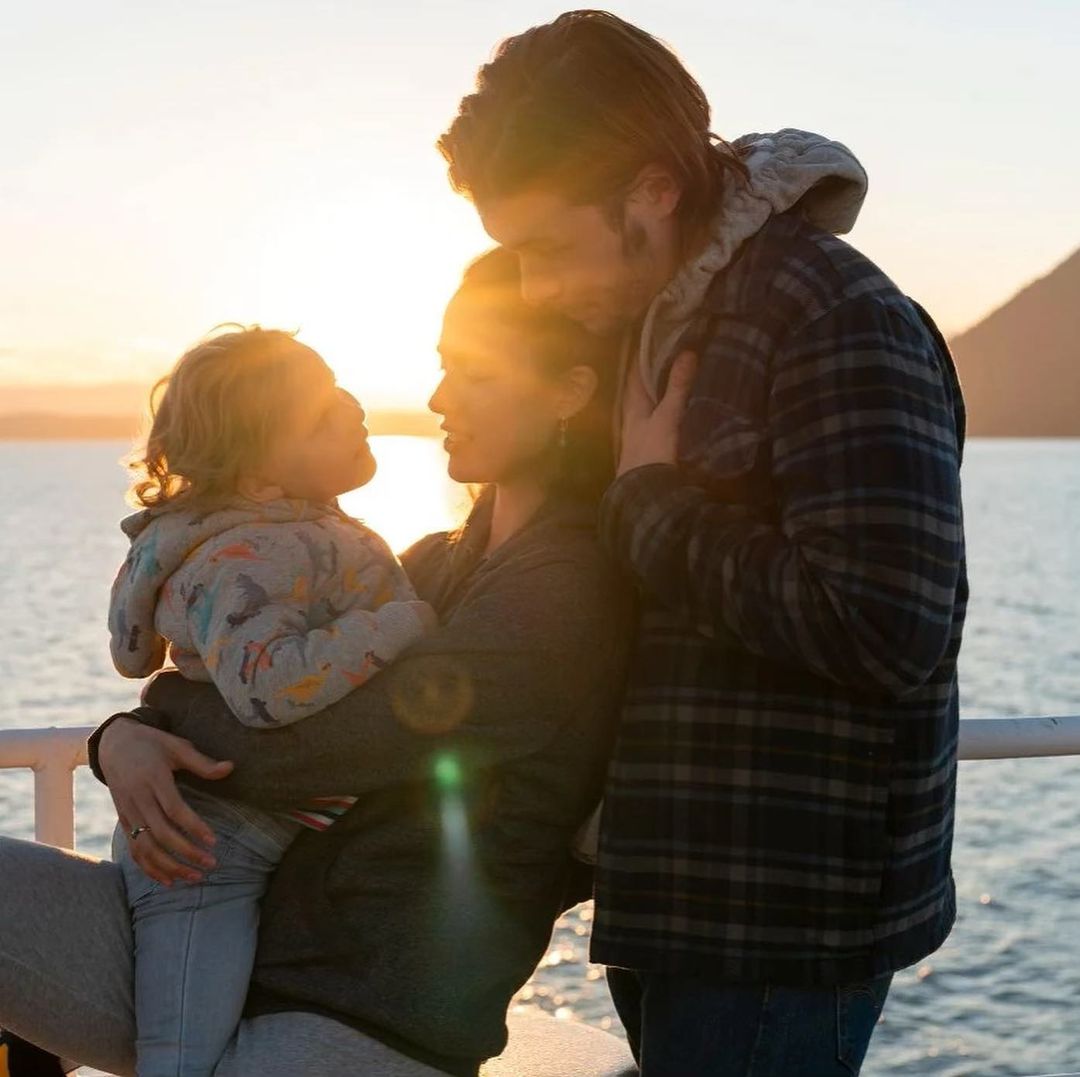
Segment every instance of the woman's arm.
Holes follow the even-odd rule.
[[[535,555],[491,571],[447,622],[370,682],[301,724],[274,730],[249,730],[233,720],[212,686],[192,684],[175,675],[160,675],[147,693],[146,703],[160,715],[141,715],[198,745],[207,755],[236,763],[234,772],[214,785],[215,791],[271,809],[286,808],[308,797],[335,793],[359,795],[369,789],[429,776],[447,752],[478,766],[530,754],[547,741],[564,721],[572,720],[599,679],[617,677],[626,634],[625,599],[601,564],[591,542],[578,545],[547,557]]]
[[[490,569],[442,626],[373,680],[305,722],[278,730],[251,730],[237,723],[211,685],[189,683],[176,674],[160,674],[148,690],[148,707],[136,709],[143,736],[136,738],[129,719],[119,719],[99,733],[98,769],[130,823],[153,827],[131,846],[137,862],[154,877],[175,877],[185,869],[170,853],[194,860],[180,830],[201,838],[197,823],[176,792],[172,771],[183,769],[211,783],[208,790],[277,810],[311,797],[329,793],[352,794],[409,780],[429,778],[448,757],[464,771],[539,751],[568,723],[612,718],[621,690],[630,623],[628,589],[603,563],[589,527],[578,534]],[[235,770],[225,776],[213,769],[215,759],[236,762]]]

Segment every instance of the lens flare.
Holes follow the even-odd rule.
[[[444,753],[436,757],[434,765],[434,771],[436,782],[442,792],[446,793],[460,789],[462,782],[462,770],[455,755],[448,753]]]
[[[444,734],[456,728],[471,712],[475,697],[472,681],[466,669],[451,658],[444,656],[423,656],[410,660],[410,676],[399,680],[394,686],[392,697],[393,711],[400,722],[414,731],[431,735]]]

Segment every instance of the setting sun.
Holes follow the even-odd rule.
[[[346,199],[334,204],[308,202],[286,209],[260,254],[256,313],[259,323],[296,329],[301,339],[321,352],[341,381],[369,407],[424,408],[437,379],[438,363],[436,348],[443,310],[467,261],[489,245],[470,208],[449,198],[440,204],[423,206],[410,197],[407,179],[398,190],[371,191],[359,201]],[[434,249],[424,249],[431,236],[438,236]]]

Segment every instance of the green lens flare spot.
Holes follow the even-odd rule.
[[[444,790],[458,789],[462,783],[462,774],[459,762],[453,755],[442,755],[436,758],[434,769],[434,773],[437,784]]]

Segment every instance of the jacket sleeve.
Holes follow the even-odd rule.
[[[148,708],[135,712],[143,720],[188,739],[209,755],[237,763],[234,772],[212,789],[273,809],[333,790],[354,795],[399,782],[427,778],[447,761],[481,766],[534,753],[570,721],[594,720],[598,695],[611,701],[611,714],[620,689],[627,623],[622,593],[600,569],[595,555],[587,566],[575,560],[537,558],[513,574],[490,574],[486,583],[480,581],[449,619],[380,675],[301,724],[268,731],[254,731],[226,719],[223,699],[210,687],[161,673],[148,691]]]
[[[302,720],[335,702],[397,658],[400,653],[420,638],[435,619],[426,602],[387,602],[374,611],[353,608],[317,628],[309,627],[306,595],[312,574],[304,549],[296,542],[297,549],[271,560],[220,560],[199,574],[187,614],[189,633],[209,674],[233,714],[244,724],[267,729]],[[297,566],[296,571],[283,572],[283,563]]]
[[[138,563],[139,550],[131,549],[121,566],[111,588],[108,621],[110,636],[110,652],[115,669],[123,676],[129,678],[144,678],[161,668],[167,657],[167,642],[154,628],[154,602],[142,595],[142,589],[134,585],[132,574]]]
[[[624,473],[608,491],[600,511],[603,540],[655,601],[684,618],[690,626],[765,658],[792,664],[842,684],[897,695],[918,687],[932,674],[947,646],[964,548],[959,479],[960,445],[948,359],[933,346],[919,321],[872,299],[849,299],[794,336],[775,358],[768,402],[768,438],[772,447],[771,481],[779,512],[775,522],[764,523],[710,497],[676,466],[652,465]]]

